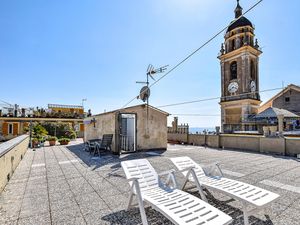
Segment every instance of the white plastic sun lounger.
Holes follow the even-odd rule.
[[[221,211],[198,198],[190,194],[176,188],[176,182],[173,170],[158,175],[147,159],[135,160],[123,161],[121,164],[127,178],[131,187],[131,192],[128,205],[128,210],[132,205],[133,196],[137,197],[143,225],[148,225],[143,202],[148,203],[153,208],[161,213],[175,224],[180,225],[224,225],[229,224],[232,220],[232,218]],[[171,188],[161,182],[160,178],[158,177],[164,175],[169,175],[167,179],[166,183],[173,182],[174,187]]]
[[[248,216],[255,211],[263,208],[270,203],[279,197],[279,195],[255,186],[242,182],[226,178],[222,176],[207,176],[201,166],[188,157],[177,157],[175,158],[171,158],[171,160],[175,165],[183,174],[187,178],[182,188],[183,189],[188,181],[195,183],[199,190],[199,191],[203,197],[204,195],[202,187],[209,188],[223,193],[230,196],[235,199],[241,201],[243,204],[244,224],[249,225]],[[255,206],[255,210],[248,210],[249,205]],[[192,175],[192,171],[196,174],[197,180]],[[217,167],[221,174],[222,173],[219,167]],[[203,199],[206,200],[206,198]]]

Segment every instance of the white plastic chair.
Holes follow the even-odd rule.
[[[218,165],[216,165],[221,175],[222,176],[211,176],[207,175],[201,166],[188,157],[177,157],[175,158],[171,158],[171,160],[182,174],[184,175],[186,179],[182,187],[183,190],[188,181],[195,183],[201,193],[202,197],[204,194],[202,188],[203,187],[221,192],[226,195],[228,195],[237,200],[241,201],[243,204],[244,224],[249,225],[248,216],[258,210],[260,210],[279,197],[279,195],[266,190],[246,183],[223,177],[222,172]],[[255,206],[255,210],[248,210],[249,205]],[[192,174],[196,174],[196,178]]]
[[[144,207],[144,202],[149,204],[153,208],[161,213],[176,225],[194,225],[198,224],[213,225],[224,225],[229,224],[232,220],[232,218],[221,211],[198,198],[190,194],[177,189],[176,181],[174,174],[174,170],[168,171],[158,175],[147,159],[140,159],[136,160],[123,161],[121,164],[127,178],[131,187],[130,198],[129,197],[128,209],[132,207],[133,196],[137,197],[143,225],[148,225]],[[168,175],[167,181],[163,184],[158,176]],[[166,186],[172,181],[173,187]]]

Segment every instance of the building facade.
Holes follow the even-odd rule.
[[[83,119],[58,118],[32,118],[10,117],[0,117],[0,141],[6,141],[16,137],[23,134],[27,133],[30,126],[30,123],[34,123],[37,122],[41,124],[46,123],[61,123],[70,124],[75,130],[77,134],[77,137],[82,138],[84,135],[84,128]]]
[[[261,112],[265,110],[270,107],[274,107],[287,110],[291,112],[300,116],[300,87],[296,85],[292,84],[290,84],[285,88],[265,103],[259,108],[259,112]]]
[[[48,109],[52,114],[56,114],[58,115],[60,114],[65,117],[71,117],[80,118],[84,118],[84,110],[83,106],[73,105],[66,105],[52,104],[48,104]]]
[[[185,124],[180,124],[179,126],[178,121],[178,117],[174,117],[174,120],[172,122],[172,126],[170,127],[168,127],[168,133],[185,133],[185,134],[189,133],[189,125],[184,123]]]
[[[82,106],[64,105],[56,105],[52,104],[46,109],[38,108],[35,110],[28,110],[15,108],[15,109],[6,110],[4,114],[1,109],[0,118],[0,141],[6,141],[18,136],[24,134],[28,131],[30,124],[36,122],[43,124],[44,123],[64,123],[69,124],[73,127],[77,134],[77,137],[84,137],[84,126],[83,122],[84,116],[84,111]]]
[[[221,131],[224,133],[232,133],[236,131],[249,131],[257,129],[255,123],[247,123],[249,116],[257,114],[260,103],[259,86],[259,57],[262,52],[259,47],[257,39],[255,41],[254,27],[250,21],[246,17],[242,16],[242,8],[238,2],[235,11],[235,18],[229,26],[224,37],[225,41],[222,45],[218,58],[220,60],[221,72],[221,97],[220,101],[221,109]]]

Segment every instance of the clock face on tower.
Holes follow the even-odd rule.
[[[250,88],[251,92],[255,92],[256,90],[256,85],[255,81],[251,81],[250,86]]]
[[[228,85],[228,89],[229,93],[233,94],[236,93],[239,87],[238,83],[236,82],[232,82]]]

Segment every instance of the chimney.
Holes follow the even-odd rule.
[[[22,108],[21,111],[21,116],[24,117],[25,117],[25,108]]]

